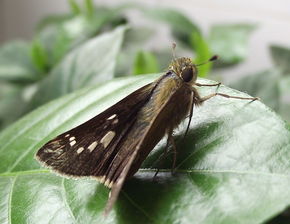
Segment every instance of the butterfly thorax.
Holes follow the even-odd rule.
[[[173,72],[169,72],[161,78],[153,92],[150,99],[139,112],[137,116],[138,118],[132,129],[136,129],[130,133],[137,140],[139,134],[148,133],[140,146],[139,153],[135,160],[131,170],[129,176],[133,175],[137,171],[144,159],[165,134],[170,130],[175,128],[186,116],[188,114],[191,103],[193,93],[191,87],[185,83]]]

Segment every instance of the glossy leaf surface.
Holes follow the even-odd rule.
[[[34,160],[33,155],[43,144],[55,136],[89,119],[124,97],[129,93],[158,77],[149,75],[116,80],[88,88],[82,89],[51,102],[34,111],[2,132],[0,136],[0,223],[163,223],[260,223],[280,212],[290,204],[290,131],[288,126],[272,111],[259,101],[251,102],[217,97],[213,98],[194,110],[192,125],[186,138],[182,140],[186,120],[175,133],[178,150],[176,175],[171,175],[171,153],[162,165],[162,169],[155,181],[151,180],[155,172],[154,163],[165,145],[163,140],[149,156],[136,176],[127,181],[113,210],[105,220],[102,214],[108,195],[108,189],[94,180],[80,179],[81,180],[65,179],[45,170]],[[247,95],[221,85],[218,91],[226,94],[243,96]],[[216,91],[215,87],[199,87],[199,93],[204,96]],[[213,83],[207,80],[199,80],[200,83]]]

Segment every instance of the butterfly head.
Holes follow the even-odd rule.
[[[208,63],[214,61],[218,59],[218,57],[219,56],[215,55],[205,62],[198,64],[194,64],[190,58],[184,57],[178,58],[173,60],[168,68],[177,74],[183,81],[192,85],[193,84],[196,82],[198,71],[197,67]]]
[[[190,58],[182,57],[183,58],[178,58],[173,60],[169,67],[169,69],[176,73],[183,81],[187,83],[194,84],[197,78],[197,75],[198,71],[196,66],[192,61]]]

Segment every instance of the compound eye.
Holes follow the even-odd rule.
[[[184,69],[183,69],[181,73],[181,76],[185,83],[186,82],[190,82],[192,80],[193,76],[193,72],[192,67],[188,67]]]

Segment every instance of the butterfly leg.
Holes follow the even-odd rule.
[[[169,137],[168,135],[166,146],[165,145],[164,151],[155,162],[154,161],[153,167],[160,162],[163,162],[168,152],[169,145],[170,143]],[[160,170],[160,168],[158,168],[154,175],[153,179],[155,179]]]
[[[211,86],[209,87],[214,86],[218,86],[218,88],[221,84],[219,81],[218,83],[212,84],[205,84],[195,83],[196,86]]]
[[[173,155],[172,170],[171,169],[172,174],[174,174],[176,165],[177,151],[176,145],[174,140],[173,133],[172,131],[171,133],[168,137],[171,144],[172,145]]]
[[[191,122],[193,113],[194,99],[194,94],[192,93],[191,101],[190,106],[189,120],[187,126],[186,130],[184,134],[183,138],[184,140],[188,132]]]
[[[171,129],[168,129],[167,134],[167,141],[166,145],[164,149],[164,151],[156,161],[154,164],[156,163],[163,162],[168,152],[168,147],[169,149],[170,143],[173,147],[173,151],[174,155],[173,162],[173,167],[175,167],[176,159],[176,147],[173,136],[173,128],[169,128]],[[155,179],[160,170],[160,168],[158,168],[153,178],[154,179]]]
[[[211,98],[215,96],[221,96],[227,98],[231,98],[245,100],[249,100],[253,101],[258,100],[260,99],[257,97],[245,97],[231,96],[226,94],[220,93],[215,93],[211,94],[207,96],[201,98],[201,102],[203,102],[210,99]]]

